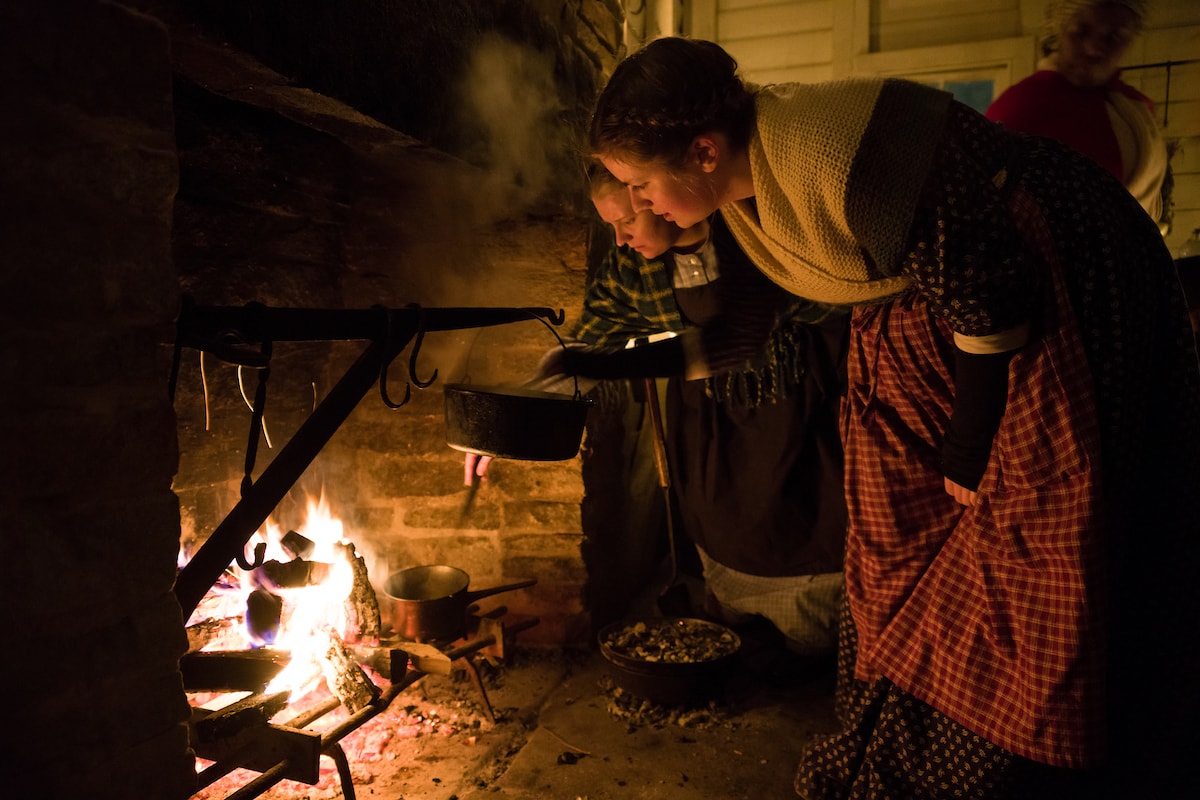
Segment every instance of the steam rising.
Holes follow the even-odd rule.
[[[526,233],[530,212],[560,208],[565,186],[579,185],[581,173],[574,144],[578,135],[569,122],[556,80],[556,53],[540,51],[495,32],[482,33],[463,62],[454,97],[447,105],[455,109],[454,154],[477,169],[466,184],[435,181],[424,188],[421,207],[413,211],[418,225],[406,228],[405,249],[413,263],[441,266],[409,277],[429,281],[413,299],[426,305],[535,306],[554,305],[536,264],[553,256],[553,243],[536,233]],[[476,378],[485,380],[494,360],[489,354],[509,350],[512,341],[534,341],[536,351],[552,346],[539,338],[531,322],[514,330],[490,329],[484,337],[480,330],[434,333],[422,345],[421,364],[437,364],[442,381],[460,380],[474,366]]]
[[[570,132],[562,118],[562,104],[554,83],[554,64],[552,54],[537,52],[493,32],[484,35],[469,58],[461,88],[463,126],[478,137],[466,155],[467,159],[484,167],[489,175],[488,197],[493,199],[501,216],[526,207],[543,197],[562,176],[555,173],[562,168],[563,156],[569,149]]]

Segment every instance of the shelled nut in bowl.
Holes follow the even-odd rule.
[[[654,619],[612,623],[597,634],[601,653],[610,666],[615,684],[625,691],[653,702],[670,705],[693,705],[715,699],[722,694],[732,673],[741,644],[740,638],[731,628],[706,620],[683,617],[667,617]]]

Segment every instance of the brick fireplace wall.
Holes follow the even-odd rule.
[[[65,0],[0,6],[0,190],[5,247],[0,348],[8,376],[0,396],[4,451],[2,475],[5,651],[0,677],[11,692],[0,774],[6,797],[183,799],[195,781],[178,660],[188,645],[173,587],[180,544],[197,547],[238,501],[250,420],[233,366],[185,350],[175,399],[167,397],[175,323],[183,294],[211,306],[260,302],[279,307],[538,306],[562,308],[573,321],[599,238],[578,174],[559,169],[570,148],[512,150],[503,123],[476,104],[474,137],[444,138],[463,152],[449,153],[266,65],[179,11],[206,5],[157,0]],[[469,571],[474,589],[534,576],[538,586],[494,598],[512,611],[540,617],[520,641],[551,646],[587,645],[593,627],[622,612],[652,563],[656,487],[639,405],[623,383],[600,387],[579,458],[555,463],[497,462],[466,523],[462,522],[462,456],[444,444],[440,386],[469,374],[479,384],[522,377],[555,340],[539,323],[427,336],[417,366],[418,377],[440,379],[395,412],[370,393],[277,509],[276,522],[294,527],[308,497],[323,493],[370,564],[377,587],[392,570],[419,563],[449,563]],[[619,55],[620,6],[607,0],[573,4],[529,2],[537,48],[511,31],[482,37],[486,54],[517,53],[502,71],[486,59],[460,63],[467,76],[505,76],[488,90],[541,87],[557,99],[521,116],[520,144],[542,143],[586,106],[588,93]],[[267,433],[252,474],[258,476],[364,346],[361,342],[276,344],[268,386]],[[389,371],[389,391],[398,398],[408,377],[406,352]],[[251,397],[257,378],[252,370],[242,376]],[[557,55],[541,45],[562,41]]]
[[[170,249],[172,202],[177,183],[167,31],[160,23],[111,3],[5,3],[0,13],[0,109],[0,192],[4,253],[0,276],[0,351],[5,375],[0,392],[2,448],[0,563],[5,564],[0,682],[7,694],[0,772],[0,793],[20,798],[177,798],[189,795],[196,776],[187,743],[188,710],[177,665],[187,643],[173,591],[180,511],[170,485],[177,461],[175,419],[168,401],[163,341],[170,341],[179,295]]]

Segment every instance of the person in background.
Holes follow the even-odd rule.
[[[1119,63],[1143,28],[1148,5],[1147,0],[1053,0],[1047,5],[1045,30],[1040,40],[1041,57],[1036,72],[1005,90],[987,109],[986,116],[1012,130],[1050,137],[1069,146],[1100,164],[1125,185],[1155,222],[1164,222],[1163,186],[1170,163],[1165,142],[1157,123],[1153,101],[1121,79]]]
[[[845,568],[847,605],[839,643],[837,707],[841,729],[805,748],[795,786],[805,799],[1182,797],[1193,782],[1186,765],[1197,744],[1198,597],[1192,576],[1200,557],[1200,525],[1190,501],[1200,481],[1200,366],[1174,264],[1156,227],[1121,184],[1099,166],[1057,142],[1006,130],[937,89],[899,79],[860,77],[824,83],[757,86],[742,81],[735,60],[716,43],[670,36],[652,41],[618,65],[596,103],[590,130],[591,151],[629,188],[634,210],[650,210],[686,228],[718,211],[755,266],[789,292],[823,303],[853,303],[842,428],[848,522]],[[708,341],[687,330],[678,338],[650,345],[689,368],[707,361]],[[603,373],[612,354],[568,350],[559,365],[565,374]]]
[[[614,231],[615,243],[589,283],[572,344],[624,352],[624,360],[598,378],[642,378],[653,373],[668,376],[665,411],[667,456],[681,529],[696,547],[701,561],[709,615],[733,625],[761,616],[779,630],[788,649],[801,656],[833,656],[842,597],[842,566],[846,519],[842,488],[842,464],[837,418],[848,315],[843,312],[796,298],[766,279],[749,264],[720,219],[701,219],[684,229],[648,211],[633,211],[626,188],[596,163],[588,170],[592,199],[598,214]],[[710,333],[717,368],[687,377],[673,365],[638,361],[653,348],[626,348],[627,342],[702,327]]]

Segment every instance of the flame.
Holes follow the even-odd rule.
[[[333,517],[323,490],[318,500],[307,498],[305,521],[297,532],[312,540],[316,546],[312,558],[320,561],[331,562],[335,560],[334,544],[343,543],[344,526],[341,521]]]
[[[340,633],[345,627],[344,601],[349,597],[353,586],[353,570],[345,558],[338,554],[331,554],[332,561],[329,573],[321,583],[288,592],[285,596],[285,609],[288,599],[292,600],[290,611],[281,624],[281,631],[275,646],[290,653],[289,663],[266,688],[268,692],[287,691],[302,695],[313,689],[322,676],[320,654],[328,648],[330,632]]]
[[[349,559],[353,549],[337,546],[350,544],[344,539],[344,524],[333,515],[323,489],[319,498],[307,497],[304,523],[295,530],[313,543],[313,551],[305,560],[329,566],[321,581],[301,587],[271,590],[283,601],[279,630],[273,642],[255,641],[246,625],[238,626],[243,639],[242,649],[263,647],[290,652],[289,663],[266,688],[268,692],[288,691],[296,698],[315,688],[322,678],[319,654],[328,649],[330,636],[342,636],[347,627],[345,604],[354,586],[354,571]],[[245,571],[233,565],[193,614],[188,626],[210,618],[225,619],[244,616],[248,597],[260,584],[253,571]],[[292,557],[281,547],[285,530],[269,518],[247,543],[248,555],[260,542],[266,545],[264,561],[288,562]],[[181,547],[180,562],[186,564],[186,554]]]

